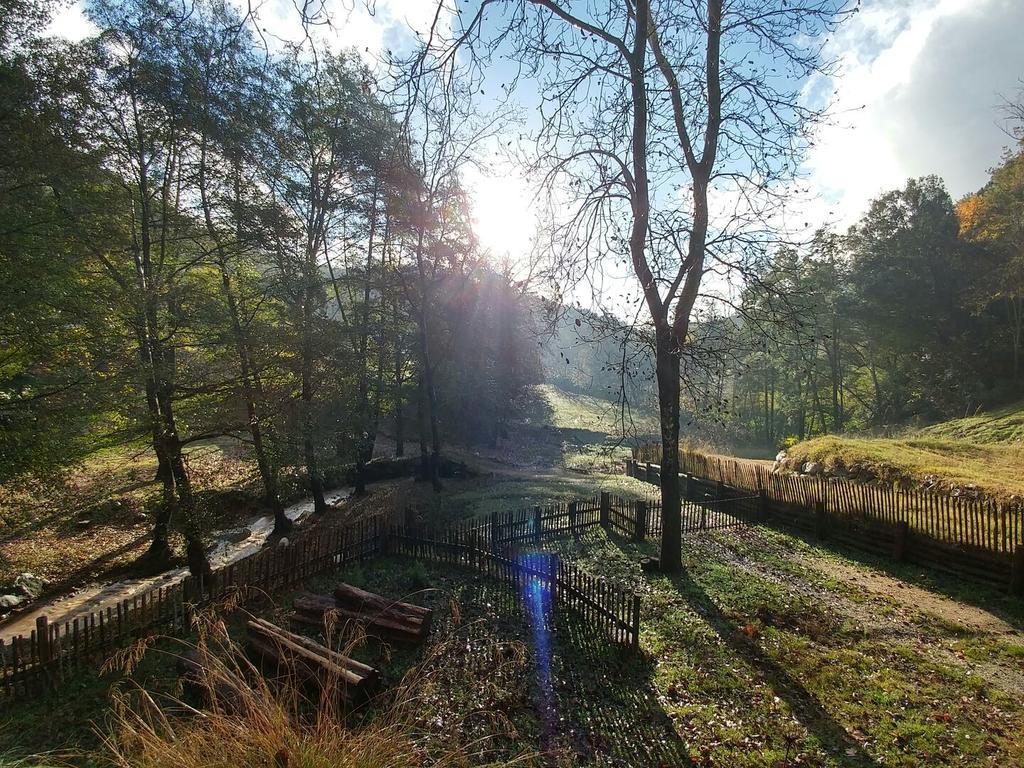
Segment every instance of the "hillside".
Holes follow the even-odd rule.
[[[821,462],[828,469],[839,469],[853,476],[915,486],[933,487],[957,493],[976,492],[994,496],[1024,495],[1024,402],[988,413],[943,422],[896,437],[880,438],[849,436],[826,436],[801,442],[787,451],[787,467],[802,466],[808,462]]]

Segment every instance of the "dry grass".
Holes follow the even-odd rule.
[[[465,741],[458,726],[438,735],[426,727],[435,674],[451,651],[455,637],[433,645],[425,660],[410,670],[398,685],[355,712],[342,706],[336,681],[324,679],[316,691],[298,687],[286,673],[269,679],[248,659],[215,616],[202,618],[198,643],[181,648],[204,660],[197,686],[206,692],[202,709],[190,705],[184,697],[154,695],[139,686],[116,693],[105,746],[111,764],[124,768],[236,768],[240,766],[264,766],[276,768],[367,768],[393,766],[533,765],[533,755],[524,754],[510,760],[487,761],[487,741]],[[130,653],[122,660],[128,667],[137,659]],[[501,718],[497,718],[494,736],[501,735]],[[350,637],[348,651],[360,640]]]

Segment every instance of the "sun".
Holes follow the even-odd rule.
[[[480,243],[497,260],[509,259],[514,262],[525,261],[529,255],[536,225],[536,218],[528,185],[524,179],[512,173],[485,176],[475,171],[465,179],[470,196],[476,228],[476,233]]]

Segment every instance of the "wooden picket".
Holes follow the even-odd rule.
[[[839,478],[772,471],[763,464],[688,451],[680,451],[680,481],[703,492],[716,484],[737,494],[747,494],[759,508],[745,512],[762,522],[769,521],[816,532],[873,552],[891,554],[899,531],[906,529],[905,541],[900,547],[900,556],[911,561],[1002,585],[1024,579],[1020,563],[1024,561],[1024,504],[953,496],[930,491],[859,482]],[[634,449],[633,459],[627,462],[627,474],[650,482],[660,482],[661,466],[650,460],[660,456],[658,447],[642,446]]]
[[[552,538],[581,535],[586,529],[603,524],[609,513],[607,495],[497,515],[485,521],[471,520],[440,532],[424,533],[396,520],[394,515],[378,514],[341,527],[316,530],[285,547],[268,547],[214,571],[209,581],[188,576],[173,585],[159,587],[121,602],[59,624],[50,624],[44,616],[28,638],[20,635],[0,644],[0,700],[16,700],[53,690],[65,674],[101,663],[112,652],[154,632],[177,636],[189,632],[193,612],[238,590],[243,598],[293,587],[318,574],[392,550],[398,541],[402,554],[467,566],[521,585],[527,578],[541,578],[516,558],[516,550]],[[591,579],[572,565],[562,561],[553,577],[558,604],[590,617],[612,637],[636,648],[639,634],[639,597],[618,587]]]

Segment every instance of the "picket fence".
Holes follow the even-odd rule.
[[[680,473],[684,499],[704,495],[710,499],[731,495],[751,498],[750,519],[810,531],[822,539],[831,538],[869,552],[982,581],[1024,592],[1024,508],[1022,504],[952,496],[921,490],[900,489],[890,485],[870,484],[832,477],[773,472],[765,464],[702,454],[694,451],[680,451]],[[661,465],[643,460],[654,455],[653,449],[643,446],[634,449],[634,459],[627,462],[627,474],[656,484],[660,482]]]
[[[613,640],[636,649],[639,635],[640,600],[637,594],[587,574],[571,564],[555,558],[553,565],[538,569],[539,553],[522,555],[523,545],[583,531],[585,525],[600,524],[600,501],[596,498],[490,517],[483,522],[469,521],[441,530],[409,524],[409,514],[381,513],[338,527],[315,529],[286,547],[268,547],[214,571],[209,579],[187,577],[172,586],[156,588],[104,609],[56,624],[41,615],[32,634],[0,643],[0,700],[15,701],[56,690],[65,677],[86,668],[98,668],[111,654],[150,634],[181,636],[190,632],[195,611],[202,607],[235,599],[240,605],[253,597],[296,586],[312,577],[359,560],[391,553],[468,566],[519,587],[531,579],[544,579],[559,606],[574,610]],[[526,542],[514,531],[524,516],[536,521],[539,509],[541,523]]]

